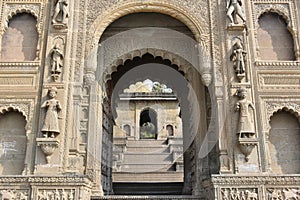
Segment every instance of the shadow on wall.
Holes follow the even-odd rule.
[[[10,111],[10,112],[0,115],[0,171],[0,175],[20,175],[24,169],[24,166],[26,147],[27,142],[26,137],[26,133],[25,128],[26,122],[23,116],[19,112]]]

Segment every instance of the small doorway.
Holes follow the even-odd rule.
[[[139,122],[140,128],[140,139],[157,139],[157,115],[155,111],[152,109],[148,108],[141,112],[140,117],[140,124]]]

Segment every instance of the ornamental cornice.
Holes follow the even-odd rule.
[[[239,186],[243,186],[264,185],[274,185],[278,186],[282,185],[294,185],[292,186],[300,185],[300,175],[295,175],[291,176],[287,175],[277,175],[271,176],[273,175],[266,176],[262,175],[252,176],[236,176],[225,175],[221,176],[212,176],[211,181],[213,184],[218,185],[224,185]]]
[[[295,68],[299,69],[300,65],[300,61],[256,61],[255,64],[256,67],[261,68],[278,68],[276,69],[280,68],[284,68],[282,69],[289,68],[287,69],[291,68]]]
[[[67,183],[76,184],[90,184],[90,182],[87,177],[83,176],[82,177],[78,177],[74,176],[75,177],[69,176],[48,176],[50,177],[45,176],[43,177],[29,177],[28,180],[32,185],[33,183],[40,184],[46,184],[50,183],[61,184],[69,184]]]

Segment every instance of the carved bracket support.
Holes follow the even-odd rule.
[[[37,138],[37,145],[41,147],[41,149],[45,155],[46,157],[47,164],[49,164],[51,159],[51,157],[54,152],[58,147],[59,141],[57,139],[53,138]]]
[[[254,149],[258,142],[256,138],[239,138],[238,141],[239,147],[241,151],[245,156],[245,161],[248,162],[249,160],[249,156],[251,153],[253,149]]]

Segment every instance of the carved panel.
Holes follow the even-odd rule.
[[[279,188],[273,188],[269,187],[271,188],[266,188],[267,199],[274,200],[284,200],[295,199],[299,199],[300,197],[300,188],[291,187]]]
[[[258,189],[256,188],[222,188],[221,191],[221,196],[223,200],[258,200]]]
[[[29,191],[25,190],[8,189],[3,189],[5,190],[0,190],[0,194],[2,198],[0,198],[4,200],[8,199],[10,200],[10,199],[27,200],[29,199]]]
[[[69,200],[73,200],[78,198],[75,198],[75,190],[71,189],[51,189],[53,190],[45,189],[39,189],[38,192],[38,200],[56,199]]]
[[[275,89],[284,92],[300,89],[300,74],[296,71],[277,71],[276,73],[268,71],[257,71],[258,82],[260,91],[261,90],[267,90],[274,91]]]

